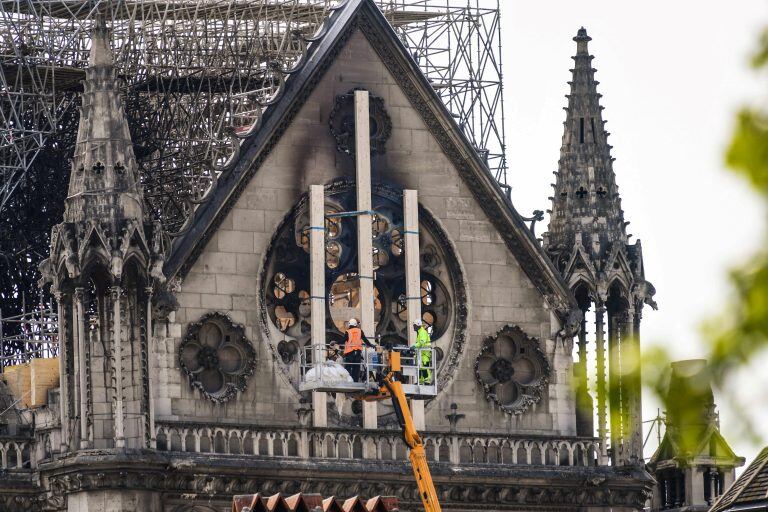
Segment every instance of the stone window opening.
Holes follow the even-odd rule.
[[[581,117],[579,123],[579,142],[583,144],[584,142],[584,119],[585,118]]]
[[[578,190],[575,193],[578,199],[584,199],[588,194],[588,192],[584,186],[580,186]]]

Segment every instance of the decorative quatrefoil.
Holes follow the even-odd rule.
[[[506,326],[495,335],[487,338],[475,364],[476,377],[485,390],[486,397],[499,405],[504,412],[511,414],[523,414],[531,404],[538,402],[547,383],[550,370],[549,364],[536,339],[528,336],[517,326]]]
[[[191,386],[198,389],[208,398],[217,403],[226,402],[234,397],[238,391],[243,392],[246,387],[246,379],[254,372],[256,359],[254,350],[250,342],[245,338],[243,327],[233,323],[226,315],[215,312],[203,316],[199,322],[191,324],[179,348],[179,359],[181,367],[187,375]]]

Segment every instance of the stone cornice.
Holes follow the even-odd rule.
[[[123,452],[91,450],[40,466],[42,481],[46,482],[49,510],[57,510],[66,494],[88,490],[126,489],[156,491],[170,498],[182,495],[202,501],[228,503],[233,495],[256,492],[273,493],[319,492],[325,495],[395,495],[405,506],[416,506],[420,501],[406,461],[369,461],[365,460],[325,461],[276,458],[271,459],[212,454],[171,453],[166,456],[147,451]],[[444,463],[432,463],[432,471],[441,501],[448,508],[471,506],[473,510],[571,510],[575,507],[602,506],[641,508],[650,493],[652,480],[648,474],[638,468],[574,467],[520,467],[502,468],[488,464],[456,468]],[[357,475],[354,482],[350,482],[349,473]]]

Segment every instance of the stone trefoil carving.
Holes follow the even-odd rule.
[[[203,316],[199,322],[190,325],[179,349],[180,366],[187,375],[191,386],[200,390],[204,396],[217,403],[224,403],[234,398],[237,393],[245,390],[248,376],[252,375],[256,362],[255,351],[245,336],[243,327],[232,322],[228,316],[215,312]]]
[[[355,152],[354,133],[354,93],[356,89],[352,89],[348,93],[337,96],[334,106],[329,119],[330,130],[336,142],[338,151],[354,156]],[[392,128],[392,122],[384,106],[384,102],[382,98],[370,95],[369,99],[370,121],[370,146],[372,155],[383,154],[385,150],[385,145],[391,134]]]
[[[498,404],[503,411],[510,414],[522,414],[533,404],[540,400],[542,391],[548,382],[550,367],[537,339],[529,337],[519,327],[507,325],[493,336],[487,338],[475,364],[476,377],[486,392],[486,397]]]

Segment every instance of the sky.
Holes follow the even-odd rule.
[[[513,202],[520,213],[527,216],[535,209],[547,209],[563,131],[564,111],[577,30],[583,25],[593,39],[589,46],[593,59],[615,160],[614,165],[629,232],[642,239],[646,276],[657,288],[658,311],[644,310],[642,328],[642,345],[667,345],[676,359],[698,358],[705,354],[700,322],[720,312],[729,299],[728,271],[744,260],[765,241],[766,209],[743,181],[725,168],[723,155],[732,131],[735,111],[748,102],[764,105],[767,98],[766,79],[748,66],[762,28],[768,25],[768,0],[740,0],[736,2],[687,0],[630,2],[611,0],[550,0],[543,2],[501,0],[502,54],[507,154]],[[759,370],[768,364],[766,356],[733,379],[732,386],[742,386],[741,402],[752,409],[766,444],[768,439],[768,372]],[[751,460],[760,448],[741,436],[731,407],[722,396],[717,396],[723,433],[739,455]],[[655,416],[658,404],[647,392],[644,396],[644,420]]]

